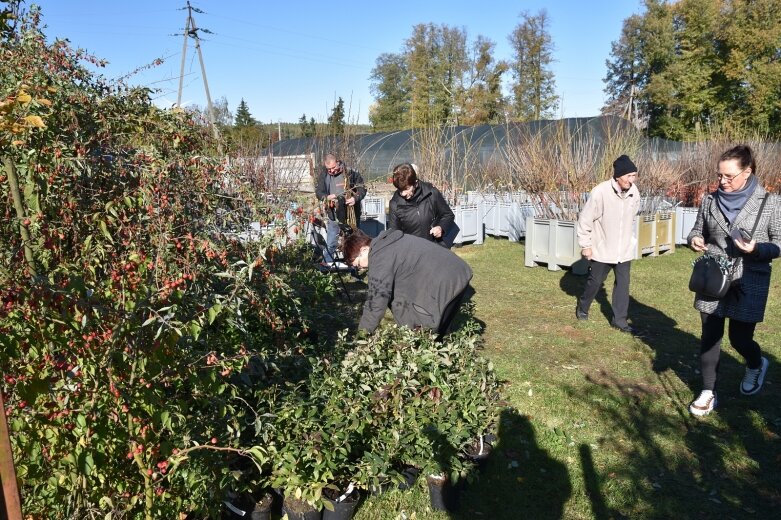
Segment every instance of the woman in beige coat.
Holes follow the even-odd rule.
[[[583,295],[579,298],[576,310],[577,320],[587,320],[590,306],[610,271],[614,271],[615,279],[612,298],[613,318],[610,325],[621,331],[633,334],[638,333],[627,321],[629,299],[630,263],[635,257],[636,248],[635,223],[640,204],[640,195],[635,183],[637,179],[637,169],[632,161],[625,154],[613,162],[614,172],[613,178],[598,185],[592,190],[588,200],[578,218],[577,231],[579,245],[583,255],[590,263],[589,276]]]

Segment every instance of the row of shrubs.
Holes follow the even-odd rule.
[[[346,333],[341,334],[336,345],[337,358],[311,359],[312,369],[309,378],[271,404],[274,413],[268,422],[277,435],[267,446],[268,464],[266,485],[319,505],[328,489],[339,495],[346,491],[351,483],[357,488],[367,490],[404,482],[406,469],[413,468],[425,475],[443,475],[455,482],[470,474],[474,463],[468,456],[478,439],[489,430],[496,417],[499,394],[499,386],[490,363],[478,355],[479,331],[473,320],[440,342],[427,333],[389,325],[366,339],[350,339]]]

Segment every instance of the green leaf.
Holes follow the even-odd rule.
[[[144,322],[142,325],[142,327],[144,327],[156,321],[157,320],[157,316],[153,316],[144,321]]]
[[[40,204],[37,195],[35,191],[36,186],[33,181],[30,181],[25,184],[24,193],[24,198],[27,204],[27,206],[32,212],[36,212],[40,211]]]
[[[111,235],[108,230],[107,225],[105,221],[101,220],[99,223],[99,227],[103,235],[113,244],[113,239]]]
[[[187,329],[189,333],[193,338],[193,339],[197,340],[199,336],[202,329],[201,325],[197,321],[193,320],[187,325]]]
[[[263,451],[261,447],[257,446],[253,446],[253,447],[247,450],[247,453],[253,457],[259,464],[265,464],[268,459],[267,455]]]
[[[82,454],[79,458],[80,458],[80,467],[83,472],[87,475],[91,474],[94,467],[94,461],[91,453],[87,452]]]
[[[221,311],[223,307],[219,304],[215,304],[208,310],[207,315],[208,319],[208,323],[211,324],[213,323],[217,316]]]

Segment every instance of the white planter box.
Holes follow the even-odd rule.
[[[485,234],[496,236],[501,236],[508,237],[510,229],[509,218],[511,202],[496,201],[498,202],[484,202],[484,208],[483,223],[485,227]]]
[[[453,242],[455,244],[462,244],[468,242],[472,242],[476,244],[482,244],[484,239],[483,226],[481,215],[481,209],[479,204],[463,204],[455,207],[453,210],[455,217],[454,223],[458,230],[457,234]]]
[[[508,239],[514,242],[518,241],[522,238],[526,237],[526,225],[528,217],[534,217],[534,206],[530,203],[517,203],[515,202],[511,204],[508,215]]]
[[[385,200],[381,197],[366,197],[361,200],[362,208],[362,218],[383,220],[384,222],[386,212],[385,211]]]
[[[571,267],[573,274],[583,275],[588,273],[588,263],[581,255],[577,240],[576,221],[564,221],[550,219],[527,217],[526,229],[525,266],[534,267],[542,263],[547,264],[549,270],[557,271],[564,267]]]
[[[685,207],[676,207],[675,210],[676,217],[675,230],[675,244],[687,244],[687,238],[695,223],[699,208]]]

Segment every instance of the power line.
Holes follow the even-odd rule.
[[[373,52],[385,52],[375,48],[368,47],[361,45],[357,45],[353,42],[348,42],[315,36],[311,34],[298,32],[262,24],[258,24],[244,20],[212,14],[210,16],[217,18],[221,18],[230,21],[263,29],[269,29],[297,36],[317,40],[333,43],[355,48],[359,48],[369,50]]]
[[[285,53],[269,51],[264,50],[265,54],[294,58],[315,63],[325,63],[342,67],[351,68],[359,70],[362,70],[366,68],[353,64],[349,64],[325,58],[315,59],[307,56]],[[210,39],[202,41],[208,41],[214,44],[241,49],[253,49],[249,47]],[[256,50],[262,50],[264,49],[256,48]]]
[[[213,33],[214,35],[222,38],[226,38],[243,42],[249,43],[260,48],[268,48],[279,49],[286,51],[295,52],[296,50],[289,47],[260,42],[234,36],[227,35],[220,33]],[[304,58],[308,56],[315,58],[319,58],[332,59],[334,56],[322,54],[314,53],[307,51],[305,56],[292,54],[276,53],[271,53],[286,56],[288,56]],[[362,62],[357,62],[351,62],[355,66],[359,66]],[[339,64],[345,64],[345,66],[350,66],[348,62],[342,62]],[[218,42],[215,38],[211,38],[208,41]],[[207,41],[205,38],[203,41]]]

